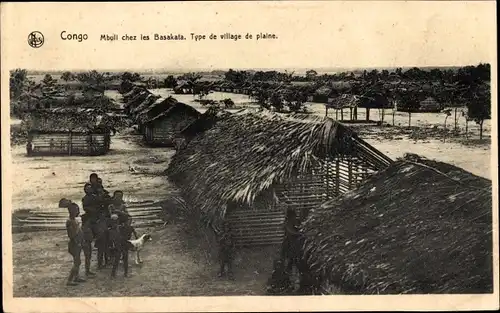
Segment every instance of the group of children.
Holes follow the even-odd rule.
[[[59,207],[64,207],[68,209],[69,217],[66,223],[67,234],[69,238],[68,251],[74,260],[66,285],[73,286],[85,281],[79,274],[81,262],[81,253],[83,249],[85,260],[85,273],[87,278],[95,277],[95,273],[91,272],[92,245],[93,241],[97,249],[98,269],[102,269],[111,263],[112,267],[111,277],[115,277],[118,266],[121,260],[123,261],[124,275],[128,277],[128,250],[127,241],[134,235],[137,240],[137,233],[131,224],[132,220],[126,209],[122,191],[115,191],[112,196],[103,188],[102,180],[93,172],[84,187],[85,195],[82,200],[84,214],[80,217],[80,208],[76,203],[64,198],[60,200]]]

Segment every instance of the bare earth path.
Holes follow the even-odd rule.
[[[235,281],[216,278],[217,265],[208,263],[201,251],[188,247],[186,243],[189,239],[184,236],[180,227],[175,225],[168,225],[152,231],[154,241],[144,249],[142,265],[130,264],[130,278],[123,277],[123,270],[120,265],[116,280],[109,280],[110,268],[97,272],[97,277],[75,287],[65,287],[65,280],[72,264],[70,255],[66,252],[67,243],[64,232],[48,232],[17,234],[13,235],[14,297],[102,297],[125,296],[179,296],[260,295],[264,294],[267,277],[271,262],[261,262],[263,255],[270,255],[272,251],[241,251],[235,267]],[[95,272],[95,250],[92,268]]]

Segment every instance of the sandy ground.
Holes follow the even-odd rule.
[[[122,265],[118,269],[116,280],[110,280],[110,268],[99,271],[95,270],[95,250],[93,257],[92,271],[97,272],[97,276],[75,287],[65,287],[65,281],[72,265],[71,258],[67,251],[67,241],[65,232],[53,232],[13,234],[14,297],[100,297],[133,296],[211,296],[234,295],[264,295],[266,282],[272,265],[272,258],[277,247],[268,247],[264,249],[243,250],[239,251],[234,264],[235,281],[216,277],[218,269],[216,262],[206,258],[198,248],[199,241],[177,225],[169,225],[152,230],[153,241],[143,250],[142,257],[144,263],[140,265],[130,264],[129,269],[130,277],[124,278]]]
[[[111,138],[111,150],[107,155],[87,157],[72,156],[68,157],[26,157],[24,144],[12,147],[12,166],[13,209],[55,209],[60,198],[65,197],[79,203],[84,194],[83,187],[89,176],[92,172],[96,172],[102,178],[106,189],[113,191],[119,189],[123,190],[126,200],[141,201],[166,199],[174,188],[169,184],[165,176],[159,175],[167,168],[169,159],[175,150],[170,149],[155,149],[141,146],[136,143],[141,140],[141,136],[129,135],[118,135]],[[130,167],[134,169],[134,173],[131,172]]]

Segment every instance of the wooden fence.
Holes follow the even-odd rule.
[[[110,147],[110,134],[91,134],[73,133],[69,132],[67,133],[31,133],[29,137],[31,145],[27,152],[29,156],[54,155],[101,155],[107,153]]]
[[[32,210],[19,213],[14,212],[12,223],[12,232],[27,232],[44,231],[65,230],[65,225],[68,215],[66,209],[54,209],[52,210]],[[164,213],[162,207],[158,204],[151,202],[147,203],[128,203],[127,208],[133,219],[133,226],[136,228],[152,227],[164,224]]]
[[[235,245],[240,247],[247,246],[258,246],[275,244],[279,244],[282,242],[284,235],[284,225],[285,215],[282,210],[262,211],[236,210],[227,213],[226,219],[230,224],[234,235]]]

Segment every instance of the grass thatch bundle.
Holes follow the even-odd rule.
[[[389,159],[365,143],[350,129],[328,118],[313,118],[308,115],[298,115],[288,116],[267,112],[253,112],[247,110],[221,116],[213,127],[199,134],[190,141],[186,148],[178,151],[174,156],[167,170],[170,179],[180,187],[192,206],[207,215],[210,221],[219,220],[224,217],[227,203],[231,202],[243,204],[251,207],[258,195],[275,184],[283,183],[303,173],[308,172],[318,158],[328,155],[340,155],[357,154],[376,167],[381,164],[385,167]]]
[[[399,160],[385,170],[374,175],[359,188],[310,212],[308,219],[301,225],[305,238],[305,255],[312,271],[325,285],[335,285],[348,292],[363,294],[440,293],[490,293],[493,287],[492,256],[492,182],[448,164],[420,159],[416,161]]]

